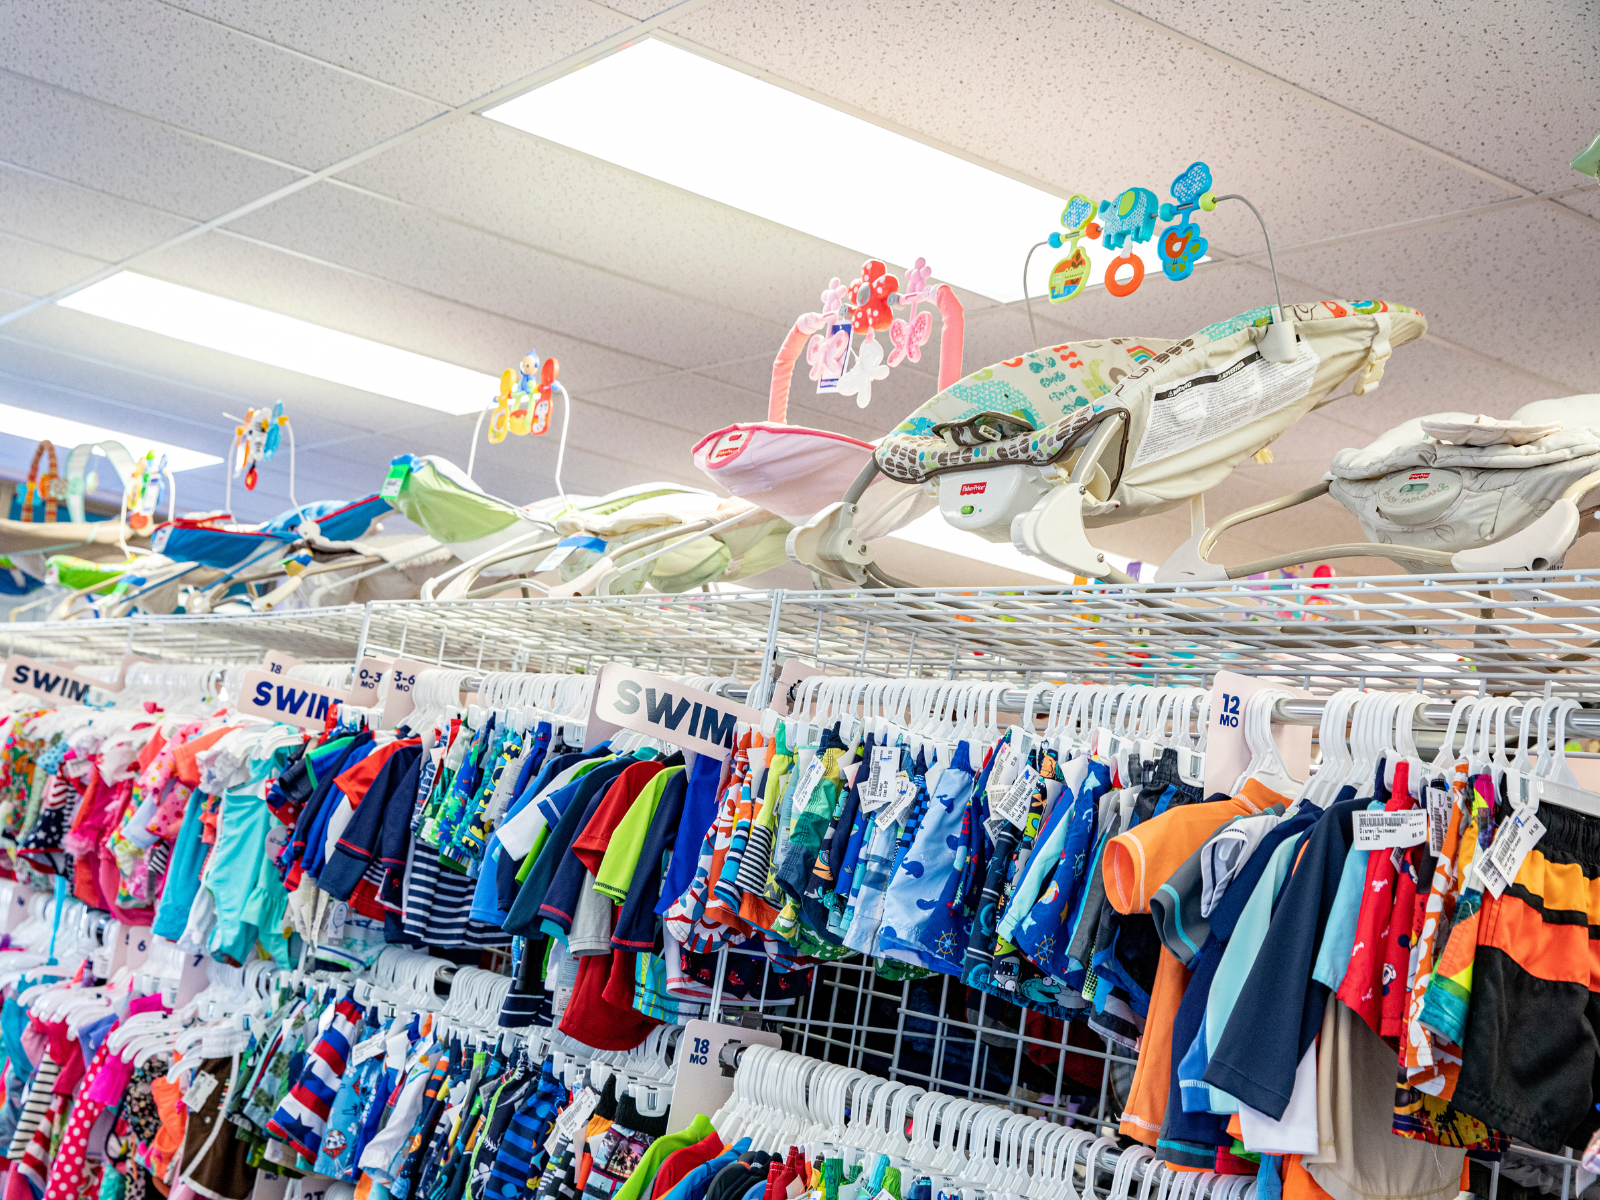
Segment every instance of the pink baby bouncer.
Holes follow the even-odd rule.
[[[874,566],[867,545],[932,508],[933,498],[917,485],[908,485],[877,472],[874,444],[847,435],[787,423],[791,378],[802,351],[819,394],[853,395],[862,409],[870,402],[872,386],[903,362],[917,363],[931,337],[935,311],[940,319],[938,390],[942,392],[962,377],[964,314],[960,300],[947,284],[929,284],[931,271],[920,257],[901,281],[878,260],[866,262],[858,279],[844,285],[836,277],[822,293],[821,311],[799,315],[773,361],[767,421],[732,425],[707,435],[692,449],[696,466],[733,495],[750,500],[793,523],[788,554],[794,561],[811,562],[819,549],[846,569],[846,577],[857,583],[895,584]],[[876,334],[887,331],[890,343],[887,355]]]

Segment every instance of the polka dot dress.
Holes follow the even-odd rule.
[[[87,1097],[88,1088],[81,1088],[73,1104],[64,1133],[51,1163],[48,1182],[44,1200],[76,1200],[84,1176],[89,1133],[107,1105]],[[86,1078],[94,1078],[107,1057],[107,1047],[102,1043],[93,1057]]]

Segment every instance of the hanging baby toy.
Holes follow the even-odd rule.
[[[1215,207],[1210,168],[1203,162],[1195,161],[1173,181],[1170,190],[1174,203],[1159,203],[1153,191],[1138,187],[1127,188],[1113,200],[1093,200],[1081,194],[1070,197],[1060,219],[1065,232],[1052,232],[1046,240],[1053,249],[1066,245],[1070,252],[1053,266],[1048,284],[1051,303],[1063,303],[1079,297],[1091,282],[1091,262],[1079,239],[1098,239],[1107,250],[1121,252],[1108,264],[1102,279],[1108,293],[1119,298],[1131,295],[1143,282],[1146,267],[1132,245],[1150,241],[1157,220],[1170,221],[1181,215],[1182,220],[1164,230],[1157,243],[1163,272],[1171,280],[1187,279],[1209,246],[1191,216],[1196,207],[1209,212]],[[1125,267],[1132,273],[1125,279],[1118,278]]]
[[[858,408],[870,405],[873,383],[888,377],[891,369],[906,361],[919,362],[922,348],[932,336],[933,309],[921,309],[924,303],[938,307],[940,289],[928,287],[931,270],[920,256],[906,275],[905,288],[880,260],[871,260],[864,264],[859,279],[843,285],[836,277],[822,294],[822,312],[807,315],[810,336],[805,355],[819,394],[830,392],[855,396]],[[887,330],[891,344],[887,353],[875,334]],[[864,337],[852,358],[851,349],[854,334]],[[897,305],[908,306],[904,317],[894,314]]]
[[[157,457],[153,449],[137,460],[123,497],[123,508],[128,526],[137,533],[145,533],[151,528],[155,512],[164,488],[171,495],[175,490],[166,455]],[[169,510],[173,504],[169,498]]]
[[[488,439],[491,444],[499,444],[508,434],[542,436],[550,429],[555,389],[559,387],[559,361],[553,356],[541,359],[536,349],[530,349],[515,369],[509,367],[502,373],[500,391],[496,408],[489,424]]]
[[[289,425],[288,417],[283,414],[283,403],[279,400],[270,413],[265,409],[248,409],[245,418],[237,424],[229,456],[232,462],[232,475],[238,475],[242,470],[247,490],[254,490],[258,480],[258,468],[260,463],[275,456],[280,444],[281,430]]]

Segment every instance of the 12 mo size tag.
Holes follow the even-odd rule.
[[[1354,840],[1353,849],[1405,848],[1422,843],[1428,836],[1427,812],[1421,808],[1396,812],[1358,812],[1353,815]]]

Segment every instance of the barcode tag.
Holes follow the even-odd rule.
[[[1431,854],[1437,855],[1442,852],[1449,821],[1453,807],[1451,793],[1447,788],[1430,787],[1425,791],[1428,821],[1428,843]]]
[[[899,749],[892,745],[873,748],[866,784],[860,789],[859,797],[860,811],[871,813],[883,807],[894,797],[894,775],[899,756]]]
[[[917,788],[908,773],[901,771],[895,774],[895,794],[890,804],[884,813],[884,823],[894,823],[900,821],[915,799]]]
[[[825,772],[825,764],[819,752],[807,765],[797,783],[791,804],[795,811],[806,802],[815,788],[821,781]]]
[[[368,1038],[357,1044],[352,1050],[348,1061],[352,1064],[360,1063],[385,1052],[389,1036],[386,1030]]]
[[[998,801],[991,804],[991,810],[998,816],[1003,817],[1019,830],[1025,828],[1031,806],[1034,789],[1040,777],[1038,772],[1029,765],[1016,778],[1000,797]]]
[[[600,1100],[600,1095],[587,1085],[557,1118],[545,1144],[546,1153],[555,1154],[561,1139],[575,1140],[578,1132],[585,1128]]]
[[[1404,848],[1424,842],[1428,836],[1427,812],[1421,808],[1396,812],[1358,812],[1354,814],[1354,850],[1370,850],[1384,848]]]
[[[198,1111],[218,1085],[216,1077],[204,1071],[197,1071],[188,1087],[183,1094],[185,1108],[192,1113]]]
[[[1544,834],[1545,828],[1533,813],[1518,811],[1501,826],[1488,852],[1489,865],[1494,869],[1480,872],[1484,890],[1498,897],[1515,877],[1525,857]]]
[[[411,469],[410,461],[392,464],[385,478],[380,493],[381,499],[392,500],[398,497],[403,484]]]

